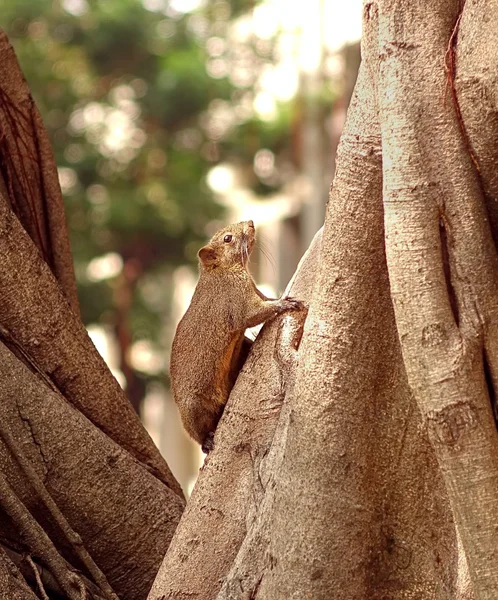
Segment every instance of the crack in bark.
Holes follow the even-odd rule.
[[[196,592],[170,591],[167,595],[164,594],[157,599],[160,600],[167,600],[171,599],[182,600],[187,600],[190,598],[200,597]]]
[[[44,469],[44,474],[42,480],[44,484],[47,482],[49,476],[50,470],[50,461],[46,456],[43,450],[43,445],[37,438],[35,434],[34,429],[32,425],[29,417],[23,415],[20,404],[16,398],[15,402],[18,413],[21,420],[26,426],[29,432],[33,442],[39,452]]]
[[[483,356],[482,360],[485,379],[494,418],[496,427],[498,431],[498,414],[497,397],[495,389],[493,385],[493,380],[492,376],[488,357],[486,351],[485,346],[483,349]]]
[[[264,572],[263,572],[258,579],[253,589],[250,593],[250,595],[249,600],[256,600],[258,592],[259,589],[264,576]]]
[[[481,170],[477,158],[474,153],[471,146],[469,137],[463,119],[459,101],[455,86],[456,66],[456,49],[458,33],[465,3],[465,0],[460,2],[459,11],[457,18],[448,43],[448,48],[445,57],[445,67],[447,74],[447,78],[444,101],[446,103],[447,90],[449,85],[455,109],[459,126],[461,131],[464,145],[476,169],[481,187],[483,189],[481,178]]]
[[[460,317],[457,298],[455,290],[452,283],[452,273],[449,248],[450,243],[448,227],[449,225],[444,215],[443,211],[440,211],[440,217],[439,228],[441,244],[443,269],[446,283],[447,290],[450,306],[452,311],[456,326],[459,327]]]

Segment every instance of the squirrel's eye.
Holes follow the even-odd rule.
[[[232,235],[228,234],[230,235],[225,235],[224,238],[224,242],[227,243],[231,242],[232,238]]]

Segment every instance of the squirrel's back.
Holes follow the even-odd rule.
[[[207,429],[213,432],[235,381],[241,348],[244,338],[244,328],[237,329],[234,317],[238,310],[243,310],[244,299],[243,286],[233,274],[220,277],[219,273],[202,273],[190,305],[177,328],[172,348],[170,369],[172,392],[181,414],[184,425],[190,435],[203,445]]]
[[[248,350],[244,335],[245,329],[261,323],[284,311],[302,309],[302,303],[290,298],[275,300],[268,299],[257,289],[247,269],[249,256],[254,244],[255,232],[253,221],[248,221],[229,226],[216,233],[208,244],[199,251],[200,267],[200,277],[190,305],[178,326],[173,343],[170,370],[172,391],[180,412],[183,424],[190,435],[201,444],[206,452],[212,448],[214,431]]]

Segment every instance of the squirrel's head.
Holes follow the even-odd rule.
[[[215,234],[207,245],[200,249],[198,253],[201,266],[206,269],[211,269],[219,267],[224,267],[231,268],[239,266],[245,268],[247,265],[250,254],[254,245],[255,237],[255,229],[253,221],[251,220],[231,225],[222,229]]]

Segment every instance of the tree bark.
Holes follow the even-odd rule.
[[[3,550],[0,548],[0,589],[4,597],[10,600],[38,600],[36,595],[32,591],[23,578],[18,570]]]
[[[425,422],[443,474],[466,555],[476,596],[489,599],[498,597],[498,439],[484,369],[485,359],[490,364],[492,373],[496,373],[498,344],[498,262],[479,179],[465,139],[465,125],[452,96],[444,103],[445,86],[453,86],[453,72],[445,73],[445,59],[451,66],[454,40],[461,17],[461,6],[457,0],[440,1],[437,13],[428,15],[425,3],[415,1],[406,4],[382,0],[379,4],[379,45],[381,60],[379,76],[379,102],[382,130],[384,189],[384,209],[387,261],[398,330],[409,380]],[[414,90],[407,77],[413,77],[420,83]],[[445,256],[449,261],[449,273],[445,273]]]
[[[38,484],[20,469],[19,461],[2,439],[0,443],[1,468],[12,489],[47,533],[63,557],[76,566],[82,567],[73,543],[67,540],[49,515],[40,495],[40,488],[45,489],[81,539],[83,545],[106,575],[120,599],[143,599],[151,585],[174,531],[183,507],[182,499],[150,473],[126,451],[97,429],[59,394],[40,384],[39,378],[25,367],[4,345],[0,344],[0,416],[2,432],[5,428],[17,443],[17,451],[28,460],[37,474]],[[4,540],[16,544],[15,528],[0,515]]]
[[[172,475],[164,460],[148,435],[119,385],[110,372],[95,348],[78,316],[73,312],[47,265],[15,216],[9,209],[4,198],[0,194],[0,253],[2,257],[2,269],[0,273],[0,335],[15,348],[21,349],[23,358],[61,392],[65,398],[115,441],[142,462],[177,494],[182,495],[181,488]]]
[[[13,556],[24,556],[32,572],[23,579],[24,565],[18,570],[0,547],[0,597],[5,598],[65,597],[74,600],[90,597],[100,600],[144,600],[171,539],[185,504],[181,489],[120,388],[90,340],[79,318],[74,278],[57,171],[44,130],[12,50],[3,33],[0,37],[0,226],[0,480],[0,543]],[[37,563],[45,569],[40,576]],[[25,581],[33,582],[31,592]]]
[[[462,133],[467,150],[473,161],[483,187],[495,245],[498,240],[498,178],[496,142],[498,135],[498,79],[496,71],[498,56],[498,39],[496,35],[496,24],[498,20],[498,4],[492,0],[476,2],[468,0],[463,7],[459,24],[454,63],[455,67],[454,98],[457,102],[464,127]]]
[[[494,240],[498,231],[496,163],[496,42],[493,38],[497,3],[472,1],[440,0],[434,5],[406,0],[365,1],[361,70],[341,141],[318,261],[300,267],[311,275],[301,293],[311,303],[298,355],[273,371],[285,336],[270,335],[276,324],[264,330],[235,386],[216,436],[216,449],[204,468],[148,599],[195,597],[222,600],[282,599],[421,598],[448,599],[496,598],[496,522],[498,515],[496,428],[492,411],[496,386],[497,261]],[[277,376],[284,391],[268,429],[260,418]]]
[[[2,257],[2,269],[0,273],[0,335],[19,355],[23,361],[42,375],[95,424],[140,460],[178,494],[182,495],[180,487],[129,404],[124,394],[93,345],[79,318],[75,284],[62,198],[57,177],[57,171],[46,134],[12,49],[4,33],[0,31],[0,47],[2,83],[0,90],[0,167],[3,184],[0,188],[0,250]]]
[[[0,170],[3,180],[0,191],[9,202],[11,207],[57,279],[74,312],[78,313],[79,307],[72,259],[62,197],[52,150],[38,110],[34,103],[17,61],[14,51],[4,32],[0,30],[0,128]]]
[[[454,529],[436,465],[407,385],[394,324],[385,263],[382,222],[380,134],[365,62],[360,74],[338,156],[338,168],[328,208],[323,240],[321,266],[301,352],[305,359],[299,366],[287,432],[287,442],[277,481],[274,504],[270,515],[266,566],[259,583],[257,598],[377,598],[424,597],[435,597],[438,592],[455,589],[457,552]],[[225,597],[240,598],[245,596],[232,594]]]

